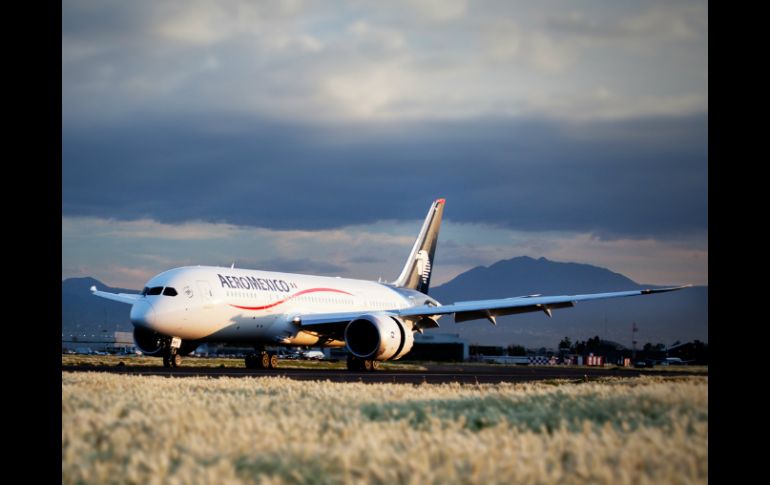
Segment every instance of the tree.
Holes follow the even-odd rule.
[[[585,342],[581,341],[577,340],[579,341],[576,341],[574,347],[574,351],[576,354],[580,354],[582,355],[586,350],[586,346]]]
[[[569,337],[564,337],[559,344],[558,349],[563,350],[569,351],[572,347],[572,343]]]
[[[601,345],[600,339],[598,335],[588,339],[586,343],[586,347],[588,351],[594,351],[599,349]]]
[[[519,345],[515,345],[513,344],[508,346],[508,355],[513,356],[525,356],[526,354],[526,350],[523,346]]]

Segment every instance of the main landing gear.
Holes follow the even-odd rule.
[[[246,368],[251,369],[274,369],[278,367],[278,358],[275,352],[268,352],[263,350],[246,356],[245,361]]]
[[[352,355],[353,354],[348,354],[347,361],[347,369],[353,371],[376,371],[379,367],[379,361],[373,360],[362,359]]]

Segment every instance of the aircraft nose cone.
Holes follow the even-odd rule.
[[[136,326],[148,328],[152,328],[156,321],[155,312],[150,303],[146,301],[139,301],[132,306],[130,314],[130,319],[133,325]]]

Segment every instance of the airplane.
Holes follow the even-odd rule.
[[[690,360],[683,360],[678,357],[666,357],[660,364],[664,366],[683,365],[687,365],[692,363],[695,361],[694,359]]]
[[[189,266],[170,269],[151,278],[140,294],[110,293],[91,287],[91,292],[97,296],[131,305],[130,315],[135,343],[144,354],[162,357],[165,368],[181,366],[181,357],[189,354],[204,342],[233,343],[252,346],[256,350],[245,357],[246,367],[252,369],[272,369],[278,366],[277,354],[265,348],[279,346],[347,347],[347,368],[354,371],[374,371],[382,361],[402,359],[414,345],[414,333],[439,327],[438,319],[452,314],[456,323],[477,320],[487,320],[496,326],[496,317],[529,312],[542,312],[550,318],[553,310],[571,307],[582,301],[653,294],[678,290],[692,285],[617,292],[558,296],[526,295],[507,298],[459,302],[443,305],[428,294],[445,199],[441,198],[433,202],[400,274],[392,283],[224,267]]]

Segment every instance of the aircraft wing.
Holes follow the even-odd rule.
[[[384,311],[372,309],[372,313],[382,313],[412,320],[427,317],[454,314],[456,323],[480,319],[486,319],[496,325],[496,316],[542,311],[550,316],[553,309],[572,307],[579,301],[583,301],[654,294],[673,291],[692,286],[684,286],[592,294],[553,296],[543,296],[537,295],[508,298],[461,302],[439,306],[424,305],[407,308]],[[298,315],[300,326],[305,330],[339,334],[339,326],[369,312],[363,311],[356,312]]]
[[[572,307],[579,301],[583,301],[634,296],[674,291],[691,286],[686,286],[650,289],[578,295],[548,296],[529,296],[499,299],[461,302],[436,307],[432,306],[419,306],[395,311],[399,316],[408,317],[454,314],[456,323],[479,319],[487,319],[496,324],[495,317],[514,314],[541,311],[550,316],[553,309]]]
[[[90,289],[92,293],[97,296],[111,300],[116,301],[123,303],[132,304],[136,302],[142,295],[138,294],[114,293],[106,292],[98,290],[93,285]]]

